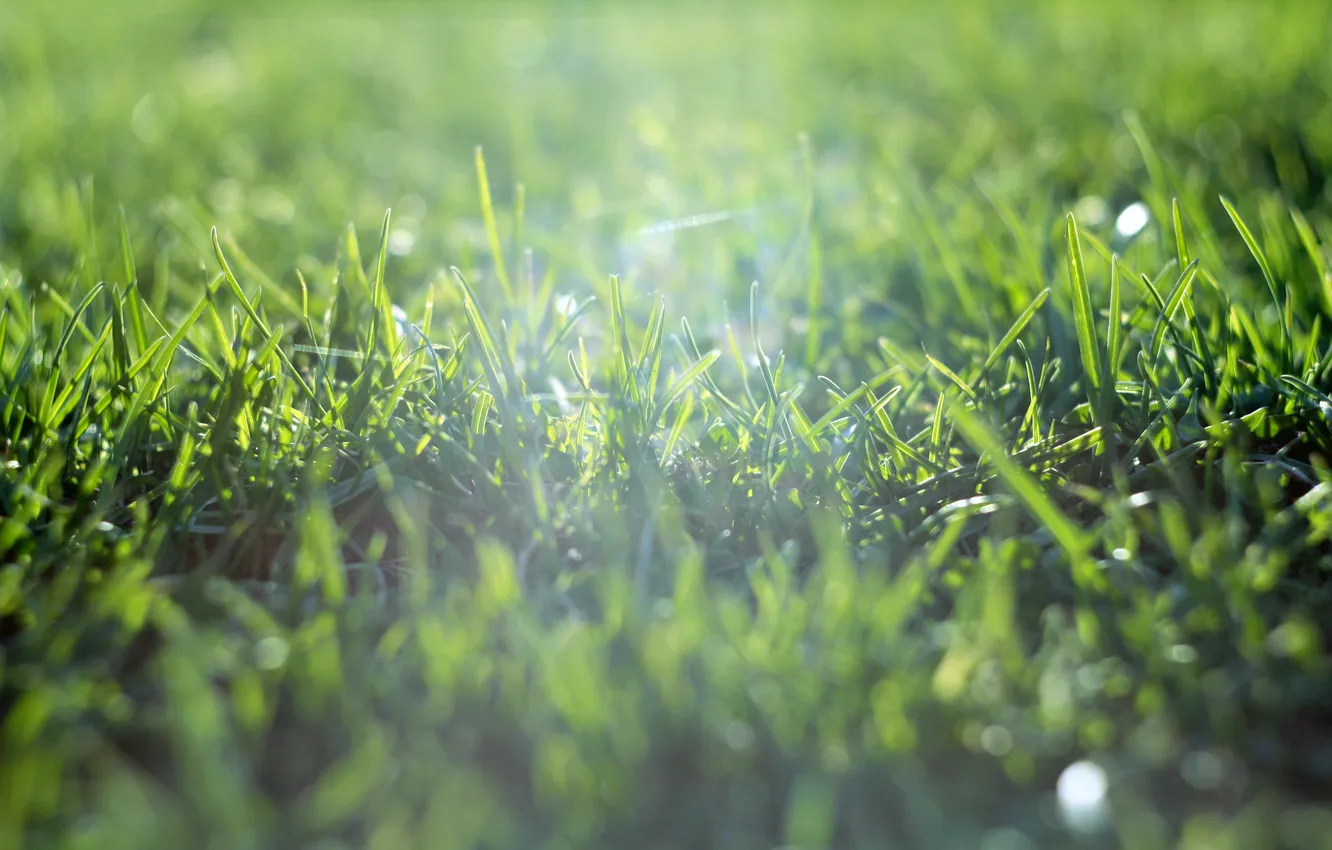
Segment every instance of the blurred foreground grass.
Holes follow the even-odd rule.
[[[148,1],[0,9],[0,847],[1041,847],[1326,848],[1332,840],[1328,566],[1332,284],[1332,68],[1325,51],[1332,13],[1325,2],[1077,2],[706,6],[201,4]]]

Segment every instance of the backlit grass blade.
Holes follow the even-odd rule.
[[[686,394],[678,411],[662,450],[660,466],[664,468],[681,436],[694,408],[694,398],[693,394]],[[720,352],[715,352],[719,356]]]
[[[1327,254],[1319,243],[1317,237],[1304,214],[1297,209],[1291,208],[1290,214],[1305,253],[1313,264],[1319,279],[1319,291],[1325,311],[1332,313],[1332,273],[1329,269]]]
[[[854,391],[846,394],[841,394],[836,403],[807,429],[807,436],[812,439],[817,438],[827,427],[850,409],[860,398],[864,396],[868,389],[867,385],[863,384]]]
[[[370,346],[373,350],[376,340],[374,330],[377,324],[384,339],[386,353],[392,356],[397,349],[399,341],[397,322],[392,309],[392,302],[388,294],[385,276],[392,214],[390,209],[385,211],[382,223],[374,277],[372,281],[372,308],[375,312],[372,317]]]
[[[956,386],[974,403],[978,402],[978,398],[975,392],[964,380],[943,363],[930,355],[926,354],[925,357],[930,364]]]
[[[1046,288],[1036,295],[1030,304],[1024,309],[1001,339],[992,350],[980,370],[981,374],[988,372],[1025,329],[1049,297],[1051,290]]]
[[[758,281],[751,282],[749,308],[751,340],[760,369],[770,406],[770,422],[780,421],[779,411],[781,404],[773,372],[762,346],[759,331],[757,312],[758,293],[759,287]]]
[[[1271,297],[1279,315],[1284,315],[1284,300],[1281,294],[1281,289],[1265,254],[1253,234],[1237,210],[1229,200],[1223,196],[1220,200],[1236,229],[1240,234],[1250,253],[1257,262],[1269,290]],[[1291,329],[1287,322],[1283,321],[1281,327],[1283,344],[1282,355],[1286,360],[1290,357]]]
[[[1114,389],[1118,374],[1122,340],[1121,287],[1119,260],[1118,255],[1112,255],[1110,278],[1110,298],[1107,328],[1106,358],[1104,369],[1104,380],[1101,407],[1107,417],[1113,414],[1112,406],[1115,402]]]
[[[1186,296],[1198,270],[1198,260],[1194,259],[1182,272],[1167,298],[1161,306],[1161,311],[1152,336],[1150,351],[1151,360],[1155,362],[1159,354],[1167,328],[1173,329],[1173,317]],[[1155,290],[1149,284],[1149,288],[1155,295]]]
[[[494,334],[485,313],[481,309],[471,286],[457,267],[451,267],[450,271],[465,295],[464,310],[472,332],[480,344],[482,351],[481,361],[486,371],[491,390],[496,396],[501,411],[511,426],[516,426],[515,412],[509,403],[509,393],[516,395],[522,392],[513,365]],[[501,373],[505,379],[502,384],[499,378]]]
[[[960,404],[954,403],[949,406],[949,417],[971,446],[982,454],[1035,519],[1048,529],[1070,559],[1075,577],[1084,585],[1100,585],[1103,581],[1088,558],[1089,542],[1086,535],[1059,509],[1032,475],[1011,459],[997,439],[975,414]]]
[[[665,299],[663,295],[659,300],[659,314],[660,318],[648,338],[649,364],[646,377],[647,395],[648,404],[651,406],[658,385],[663,345]]]
[[[1040,389],[1036,378],[1033,364],[1024,344],[1019,340],[1015,343],[1018,348],[1023,364],[1028,387],[1028,405],[1018,433],[1029,427],[1032,429],[1032,441],[1040,441],[1039,405]]]
[[[242,289],[228,263],[220,245],[217,228],[213,227],[211,233],[211,240],[215,255],[222,270],[223,277],[233,294],[237,298],[246,314],[267,340],[272,334],[270,330]],[[308,398],[316,405],[320,405],[319,399],[313,390],[290,361],[281,347],[275,347],[274,352],[286,368],[288,372]],[[208,298],[202,303],[207,304]]]
[[[490,186],[482,147],[478,145],[474,152],[474,160],[479,186],[483,218],[487,239],[495,267],[495,272],[503,293],[505,304],[512,303],[513,299],[512,285],[507,270],[503,248],[497,225]]]
[[[569,315],[564,323],[555,333],[542,352],[541,361],[548,362],[554,351],[567,337],[579,320],[596,301],[596,296],[588,298]]]
[[[104,288],[104,284],[98,282],[76,308],[73,316],[67,321],[66,326],[55,348],[50,360],[52,367],[58,369],[64,352],[72,336],[82,317],[99,294]]]
[[[663,319],[664,303],[664,298],[654,298],[652,307],[639,351],[635,359],[634,366],[635,370],[641,372],[651,353],[652,342]]]
[[[102,290],[108,294],[108,305],[112,324],[111,352],[118,383],[121,390],[127,389],[124,385],[131,360],[123,313],[124,297],[118,285],[113,284],[111,288]]]
[[[1188,266],[1190,259],[1183,227],[1182,216],[1178,198],[1173,198],[1171,204],[1172,221],[1176,246],[1176,259],[1181,269]]]
[[[631,361],[631,346],[629,341],[619,275],[611,275],[609,279],[611,296],[610,313],[612,338],[619,355],[618,360],[621,378],[625,382],[630,398],[638,399],[638,390]]]
[[[707,388],[712,397],[716,398],[723,408],[736,424],[740,424],[745,417],[741,407],[724,394],[712,378],[705,372],[702,376],[703,385]],[[687,319],[682,317],[681,322],[681,327],[688,345],[690,352],[696,360],[701,360],[703,355]]]
[[[87,386],[88,376],[110,335],[110,327],[109,322],[94,344],[88,348],[80,364],[71,376],[64,389],[51,405],[51,416],[47,424],[61,420],[69,413],[70,407],[75,401],[73,394],[76,388],[82,383]]]
[[[130,314],[131,326],[137,352],[142,355],[147,345],[147,339],[138,292],[138,279],[125,211],[122,205],[119,209],[119,233],[122,258],[124,280],[127,291],[127,306]]]
[[[656,407],[654,415],[650,417],[649,422],[655,422],[660,414],[664,411],[720,357],[721,352],[714,348],[696,362],[677,379],[663,395],[660,402]]]
[[[1087,385],[1085,389],[1099,424],[1099,395],[1101,383],[1100,366],[1104,359],[1097,340],[1090,290],[1086,276],[1082,250],[1076,222],[1073,213],[1066,215],[1066,233],[1068,268],[1076,329],[1082,363]]]

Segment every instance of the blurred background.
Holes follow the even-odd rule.
[[[1328,3],[1303,0],[1278,5],[1194,0],[1100,4],[1061,0],[968,0],[934,3],[432,4],[202,3],[191,0],[130,0],[114,3],[6,4],[0,36],[0,261],[41,279],[68,273],[65,251],[97,227],[114,236],[116,204],[124,207],[138,254],[153,272],[197,276],[211,224],[273,279],[294,288],[297,267],[312,281],[326,280],[342,226],[351,221],[371,240],[386,207],[395,210],[392,240],[394,296],[410,309],[442,263],[483,271],[488,263],[472,152],[482,145],[503,233],[513,233],[516,185],[524,186],[524,240],[534,248],[539,275],[557,274],[562,293],[596,291],[609,271],[626,275],[631,306],[654,291],[686,295],[698,321],[723,318],[723,301],[740,302],[753,278],[775,288],[764,301],[775,314],[805,293],[804,281],[778,279],[807,215],[829,269],[827,304],[890,309],[890,300],[925,315],[950,306],[917,285],[936,272],[985,277],[983,233],[999,199],[1041,243],[1064,211],[1076,208],[1083,226],[1105,235],[1157,168],[1188,198],[1270,190],[1304,208],[1327,203],[1326,174],[1332,154],[1332,71],[1327,60]],[[944,270],[917,213],[925,203],[962,268]],[[1141,154],[1143,140],[1156,147],[1155,164]],[[171,288],[147,283],[160,302]],[[801,329],[771,329],[780,341]]]

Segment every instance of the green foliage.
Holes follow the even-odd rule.
[[[0,18],[0,847],[582,847],[1325,846],[1328,825],[1332,531],[1332,344],[1332,215],[1327,4],[1001,2],[685,11],[508,6],[498,13],[451,6],[209,9],[190,0],[141,0],[122,9],[35,4]],[[1082,815],[1058,808],[1061,771],[1087,760],[1109,779],[1108,803]]]

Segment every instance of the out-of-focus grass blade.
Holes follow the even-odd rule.
[[[594,295],[587,299],[570,314],[562,327],[558,329],[543,351],[541,358],[541,362],[548,362],[554,351],[567,337],[578,321],[597,300]]]
[[[805,353],[805,363],[807,368],[814,369],[821,350],[823,273],[821,241],[817,233],[812,231],[810,235],[809,244],[807,294],[806,298],[807,330]]]
[[[685,426],[693,412],[694,404],[694,398],[693,394],[686,394],[678,411],[671,429],[663,447],[659,465],[664,468],[683,432]],[[714,352],[719,356],[720,352]]]
[[[495,266],[495,271],[507,305],[513,302],[512,285],[508,273],[495,215],[491,191],[482,147],[478,145],[474,153],[475,166],[478,178],[483,219],[489,245]]]

